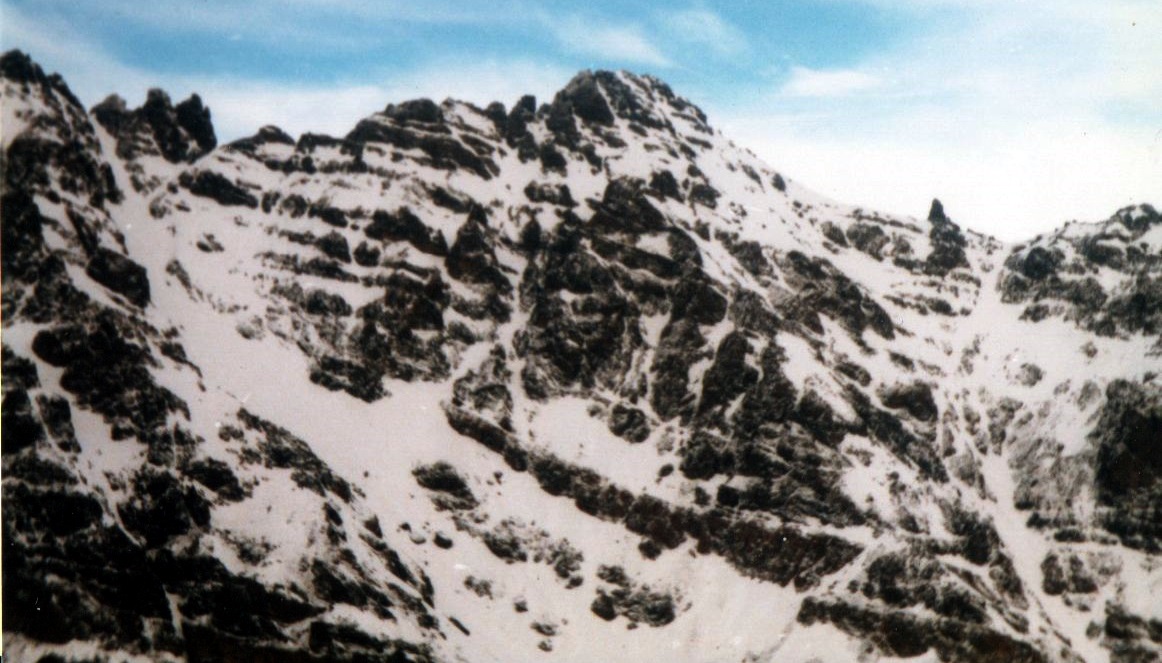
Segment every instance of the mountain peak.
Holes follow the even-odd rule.
[[[74,94],[59,74],[46,75],[43,69],[26,53],[16,49],[5,52],[0,58],[0,76],[9,80],[26,85],[39,85],[52,90],[63,97],[73,106],[80,109],[84,108],[83,104]]]
[[[43,70],[32,59],[27,53],[14,49],[4,53],[0,58],[0,75],[15,82],[32,82],[45,78]]]
[[[947,221],[948,219],[945,213],[943,205],[940,200],[934,198],[931,203],[930,210],[927,219],[932,222],[941,221]]]
[[[606,126],[612,125],[614,115],[646,128],[663,129],[673,126],[669,115],[676,114],[695,121],[709,131],[704,113],[690,102],[674,94],[669,86],[655,77],[635,74],[626,71],[584,70],[576,75],[555,97],[554,103],[569,103],[580,119]]]
[[[427,97],[388,105],[382,113],[387,116],[400,122],[418,122],[428,124],[439,124],[444,120],[443,113],[439,105]]]
[[[167,92],[159,88],[152,88],[148,92],[142,107],[130,110],[124,98],[112,94],[90,110],[94,118],[117,139],[119,150],[128,155],[157,153],[171,163],[190,162],[211,151],[218,144],[210,112],[196,93],[175,106]]]
[[[926,221],[837,204],[782,176],[708,127],[700,111],[656,79],[624,72],[582,71],[544,106],[525,96],[512,108],[417,100],[388,105],[341,138],[264,128],[221,149],[209,149],[210,112],[196,95],[177,105],[158,89],[136,110],[114,95],[87,112],[64,101],[26,56],[0,61],[5,123],[2,219],[4,642],[14,658],[364,661],[642,660],[716,660],[921,658],[956,663],[1156,660],[1162,567],[1162,468],[1156,460],[1162,415],[1162,220],[1151,206],[1128,207],[1101,224],[1076,224],[1016,248],[959,228],[935,199]]]
[[[608,77],[610,72],[599,72],[595,74],[589,71],[583,71],[572,78],[561,91],[557,93],[554,99],[554,106],[561,106],[568,105],[568,109],[577,115],[582,120],[605,126],[613,125],[614,116],[609,104],[604,95],[598,81],[601,76]]]
[[[269,144],[279,144],[293,147],[296,143],[295,139],[279,127],[274,125],[264,125],[253,135],[235,140],[228,144],[228,147],[245,151],[255,151],[260,145]]]

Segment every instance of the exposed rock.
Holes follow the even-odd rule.
[[[399,104],[390,104],[384,111],[385,115],[399,122],[413,122],[431,124],[440,124],[444,120],[442,111],[438,105],[430,99],[423,98],[403,102]]]
[[[821,231],[826,238],[840,247],[848,247],[848,242],[843,230],[839,226],[832,222],[828,221],[823,223],[821,227]]]
[[[723,408],[758,381],[758,371],[747,364],[746,358],[750,351],[749,342],[743,334],[734,332],[725,337],[717,349],[714,362],[704,375],[701,399],[698,406],[698,414],[704,415],[715,409]]]
[[[808,597],[803,603],[798,616],[799,622],[809,625],[820,622],[833,624],[843,630],[866,638],[885,654],[898,657],[916,657],[934,648],[942,660],[983,663],[1001,658],[1024,663],[1046,663],[1049,659],[1031,645],[983,626],[968,625],[956,620],[944,619],[931,621],[908,612],[897,610],[878,610],[851,603],[829,601]]]
[[[305,311],[310,314],[315,315],[333,317],[343,317],[351,315],[353,309],[342,296],[319,289],[313,289],[307,293],[302,303]]]
[[[207,153],[217,145],[217,140],[212,123],[210,110],[204,106],[202,100],[197,94],[193,94],[189,98],[178,104],[175,108],[177,122],[196,143],[201,153]]]
[[[1157,551],[1162,533],[1162,523],[1156,516],[1162,509],[1162,459],[1157,450],[1162,440],[1157,433],[1162,430],[1162,390],[1155,385],[1147,385],[1116,379],[1106,389],[1106,402],[1090,437],[1097,445],[1096,473],[1094,479],[1098,502],[1102,509],[1099,518],[1101,525],[1118,536],[1126,545]]]
[[[210,521],[209,504],[191,487],[183,487],[174,476],[167,472],[141,471],[134,479],[135,499],[119,507],[119,514],[129,531],[138,536],[150,547],[157,547],[167,542],[173,537],[186,534],[196,527],[206,527]]]
[[[491,285],[503,292],[510,291],[512,287],[510,282],[500,269],[491,240],[488,236],[485,212],[479,206],[471,212],[467,220],[458,231],[455,241],[449,250],[445,262],[450,276],[466,282]]]
[[[1018,268],[1021,273],[1028,278],[1036,281],[1043,280],[1054,272],[1063,257],[1054,254],[1040,247],[1033,247],[1020,262]]]
[[[293,146],[297,143],[291,136],[277,126],[267,125],[260,128],[257,133],[249,137],[238,139],[228,144],[227,147],[246,152],[253,153],[261,146],[269,144],[279,144]]]
[[[675,285],[671,298],[672,302],[671,319],[676,320],[688,318],[702,325],[714,325],[725,317],[728,302],[724,296],[717,291],[711,283],[700,274],[694,273],[688,275]]]
[[[676,618],[678,610],[675,599],[670,593],[651,591],[649,586],[641,586],[629,579],[621,567],[611,567],[602,565],[597,572],[598,577],[610,584],[612,587],[597,589],[597,595],[590,608],[594,614],[606,621],[612,621],[622,615],[632,623],[644,623],[652,627],[660,627],[669,624]]]
[[[437,505],[443,508],[454,510],[469,510],[475,508],[479,502],[461,475],[449,464],[441,461],[430,465],[421,466],[412,471],[417,483],[421,486],[439,494],[433,498]]]
[[[614,119],[613,112],[603,96],[596,77],[590,72],[583,72],[572,79],[554,98],[553,106],[567,104],[572,112],[581,120],[604,126],[612,126]]]
[[[213,491],[225,499],[232,501],[240,501],[249,495],[249,491],[242,487],[237,477],[226,463],[215,459],[206,459],[194,462],[185,468],[184,474]]]
[[[640,180],[625,178],[613,179],[607,184],[601,201],[589,222],[590,227],[599,232],[609,233],[614,232],[637,233],[655,232],[665,230],[668,225],[664,215],[651,203],[649,197],[645,195],[644,183]]]
[[[650,435],[650,428],[647,417],[641,410],[618,403],[610,411],[609,428],[612,433],[634,443],[644,442]]]
[[[677,320],[669,323],[663,330],[651,369],[655,375],[654,388],[651,394],[651,404],[660,417],[668,419],[681,415],[686,416],[692,414],[695,398],[689,391],[689,369],[703,353],[705,341],[696,323],[690,320]]]
[[[124,99],[113,94],[92,109],[93,117],[118,140],[118,152],[131,160],[142,154],[158,153],[172,163],[190,162],[209,152],[218,144],[209,110],[198,95],[193,95],[175,107],[166,93],[159,89],[150,89],[143,107],[130,111]]]
[[[883,258],[882,250],[889,243],[889,239],[883,229],[877,225],[866,223],[854,223],[846,230],[846,239],[852,246],[878,260]]]
[[[260,461],[268,467],[292,470],[291,478],[300,487],[311,491],[321,496],[330,493],[349,503],[354,493],[349,483],[332,472],[311,450],[308,444],[285,429],[255,415],[243,408],[237,414],[239,420],[245,428],[258,434],[257,445]]]
[[[356,264],[365,267],[373,267],[378,265],[381,254],[380,249],[371,246],[365,242],[361,242],[354,250],[353,255]]]
[[[5,393],[2,406],[3,418],[2,430],[3,440],[0,444],[0,449],[4,455],[15,454],[27,448],[32,447],[45,438],[44,429],[34,414],[32,403],[26,391],[22,389],[14,389]]]
[[[427,226],[405,206],[393,214],[380,210],[374,212],[371,223],[364,229],[368,237],[382,241],[407,241],[421,251],[433,255],[442,256],[448,254],[446,241],[440,232]]]
[[[1162,653],[1162,622],[1155,619],[1146,619],[1128,612],[1124,607],[1113,603],[1107,603],[1103,633],[1107,646],[1112,650],[1111,660],[1120,663],[1133,663],[1156,660]]]
[[[86,273],[97,282],[122,295],[139,307],[145,307],[150,301],[150,291],[148,277],[144,268],[121,254],[101,246],[90,260],[86,268]]]
[[[530,201],[536,203],[543,202],[564,207],[573,207],[577,204],[573,199],[567,184],[558,184],[558,185],[530,182],[524,190],[526,195]]]
[[[925,261],[924,266],[925,273],[938,276],[944,276],[954,269],[969,266],[964,248],[967,242],[958,226],[947,217],[940,201],[933,199],[928,219],[932,226],[929,233],[932,249]]]
[[[244,206],[254,209],[258,208],[258,200],[254,195],[218,173],[206,170],[200,170],[193,173],[183,172],[179,180],[182,186],[190,190],[192,194],[212,199],[225,206]]]
[[[316,246],[326,255],[345,263],[351,263],[351,255],[349,246],[345,237],[337,232],[332,232],[319,238],[316,242]]]
[[[658,195],[665,198],[671,198],[680,202],[684,199],[678,183],[672,172],[668,170],[662,170],[654,172],[651,178],[649,184],[650,189]]]
[[[386,114],[382,117],[374,117],[360,122],[344,139],[354,145],[378,144],[392,146],[404,150],[419,150],[427,157],[421,162],[439,169],[453,171],[462,169],[486,180],[492,179],[499,168],[490,158],[481,155],[452,136],[447,135],[447,129],[442,126],[424,122],[422,118],[431,119],[430,110],[424,111],[424,105],[421,101],[419,106],[404,108],[405,104],[395,110],[403,116],[398,118]]]
[[[912,416],[924,422],[932,422],[936,420],[938,412],[930,386],[924,383],[914,383],[906,385],[896,385],[885,390],[881,395],[881,399],[885,406],[894,409],[904,409]]]
[[[937,200],[924,223],[786,195],[788,182],[710,129],[702,112],[653,77],[586,71],[544,106],[525,96],[512,107],[418,100],[390,105],[341,138],[307,133],[297,140],[272,126],[217,150],[209,113],[197,96],[175,106],[157,91],[136,111],[114,96],[87,113],[64,84],[18,53],[0,57],[0,92],[13,130],[3,155],[3,518],[6,639],[35,656],[182,660],[429,661],[473,657],[482,630],[508,620],[544,652],[561,648],[584,619],[688,632],[681,615],[693,603],[729,595],[728,569],[756,595],[793,587],[801,624],[831,623],[836,648],[865,658],[926,656],[945,661],[1074,661],[1099,646],[1115,661],[1152,660],[1162,651],[1162,632],[1129,585],[1153,574],[1162,468],[1155,467],[1162,294],[1155,208],[1132,205],[1101,223],[1068,227],[1013,248],[955,226]],[[287,388],[238,411],[251,389],[230,363],[242,346],[289,370],[277,376]],[[1052,544],[1031,578],[1019,574],[1011,533],[1023,530]],[[653,560],[728,582],[678,592],[649,572]],[[1061,320],[1079,328],[1059,358],[1024,351],[1024,339],[1058,334]],[[773,621],[768,633],[743,634],[759,654],[802,627]],[[177,252],[159,275],[130,250],[158,244]],[[422,569],[454,561],[474,568],[438,589]],[[515,607],[478,622],[456,617],[490,599]],[[581,541],[554,536],[560,508],[574,509]],[[990,474],[995,468],[1013,471],[1012,505]],[[439,430],[439,449],[407,435]],[[708,631],[688,654],[719,644]],[[543,581],[527,600],[521,577]],[[561,598],[590,582],[592,595]],[[124,214],[148,209],[148,224]],[[403,508],[411,524],[388,518]],[[1113,359],[1136,358],[1124,372]]]
[[[1076,555],[1069,555],[1064,559],[1053,553],[1049,553],[1043,560],[1041,566],[1043,577],[1042,587],[1045,592],[1050,595],[1059,595],[1066,592],[1073,593],[1091,593],[1097,591],[1098,587],[1095,580],[1086,568],[1084,561]]]
[[[692,185],[688,194],[688,199],[692,202],[698,203],[708,208],[713,209],[717,209],[717,202],[721,194],[718,190],[708,184],[702,182],[698,182]]]
[[[784,316],[798,321],[810,329],[819,332],[823,331],[818,316],[822,313],[835,318],[854,335],[860,336],[868,327],[885,339],[895,339],[895,329],[886,311],[863,289],[840,272],[828,261],[821,258],[810,258],[797,251],[791,251],[785,257],[784,262],[794,276],[795,283],[802,287],[794,299],[783,306]]]

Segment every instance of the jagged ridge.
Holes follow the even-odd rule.
[[[6,628],[28,658],[68,643],[155,656],[167,651],[197,660],[262,657],[403,660],[520,657],[514,624],[539,648],[577,661],[593,658],[595,642],[661,659],[664,642],[687,637],[697,660],[743,628],[756,655],[856,657],[844,644],[817,651],[819,628],[835,628],[889,656],[931,653],[944,660],[1144,658],[1158,653],[1158,616],[1149,613],[1162,473],[1151,466],[1159,419],[1156,299],[1162,224],[1150,206],[1123,210],[1102,226],[1075,226],[1015,249],[959,228],[936,202],[927,221],[886,217],[824,201],[720,138],[699,110],[652,77],[585,71],[541,108],[528,96],[511,108],[423,100],[390,105],[340,138],[267,129],[217,148],[208,111],[196,96],[174,107],[160,91],[134,112],[112,98],[86,114],[64,84],[15,52],[3,57],[5,142],[4,249],[4,453]],[[790,610],[757,622],[744,603],[729,635],[710,628],[733,591],[774,598]],[[227,349],[279,374],[285,392],[250,409],[247,378]],[[676,582],[712,570],[719,559],[733,569],[733,584]],[[1063,353],[1034,347],[1021,337],[1041,330],[1074,345]],[[465,579],[439,556],[453,546],[478,567]],[[295,410],[345,411],[341,427]],[[536,584],[536,560],[548,561],[559,582]],[[42,599],[57,610],[47,622],[28,611]],[[619,617],[652,630],[609,631]],[[513,612],[488,607],[514,591]],[[130,582],[127,569],[146,569],[147,582]]]

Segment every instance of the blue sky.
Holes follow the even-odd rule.
[[[545,100],[580,68],[620,68],[655,74],[707,111],[714,125],[785,173],[836,199],[904,214],[923,214],[931,197],[940,196],[953,217],[969,227],[1010,239],[1026,237],[1072,219],[1095,220],[1130,202],[1162,202],[1162,5],[1153,0],[784,0],[769,2],[440,2],[386,2],[370,0],[183,0],[100,0],[0,0],[0,44],[25,49],[48,70],[59,71],[88,105],[115,91],[138,104],[149,87],[163,87],[178,97],[197,90],[211,107],[221,137],[234,139],[270,122],[296,133],[308,130],[342,133],[387,102],[420,96],[510,103],[527,91]]]

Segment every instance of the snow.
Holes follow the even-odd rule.
[[[465,348],[448,379],[436,382],[386,381],[387,397],[370,404],[310,383],[311,350],[294,344],[303,321],[289,316],[268,292],[276,281],[337,293],[356,308],[383,296],[382,288],[273,271],[256,257],[267,252],[314,255],[315,249],[287,241],[277,231],[339,232],[353,246],[364,239],[365,218],[339,230],[315,220],[220,206],[182,191],[138,194],[126,185],[127,199],[109,208],[131,256],[148,269],[153,298],[145,314],[159,330],[175,326],[188,356],[202,373],[163,359],[152,374],[191,405],[190,428],[205,436],[198,453],[237,465],[237,447],[213,434],[243,407],[304,439],[323,462],[362,491],[356,504],[338,506],[348,522],[378,516],[388,544],[432,578],[447,652],[471,661],[532,659],[543,636],[525,626],[538,619],[559,625],[548,661],[848,661],[875,658],[865,645],[828,624],[802,625],[796,620],[805,593],[744,577],[721,557],[699,555],[690,541],[650,562],[635,549],[641,538],[617,524],[581,515],[570,500],[548,496],[528,473],[513,472],[500,456],[452,430],[443,416],[453,382],[482,363],[496,343],[510,353],[529,315],[518,309],[505,325],[459,319],[494,339]],[[941,504],[964,503],[991,518],[1031,600],[1032,635],[1053,643],[1062,632],[1086,661],[1108,661],[1109,651],[1084,635],[1106,600],[1121,603],[1134,613],[1161,620],[1162,564],[1157,556],[1093,541],[1067,549],[1112,556],[1120,570],[1093,600],[1094,612],[1082,612],[1043,591],[1040,564],[1048,553],[1066,549],[1027,525],[1028,513],[1015,508],[1014,451],[978,452],[964,422],[967,407],[982,415],[1002,397],[1018,398],[1034,416],[1013,433],[1051,436],[1065,457],[1088,453],[1100,397],[1075,407],[1090,380],[1101,391],[1112,380],[1162,370],[1162,360],[1149,356],[1150,339],[1097,337],[1058,317],[1035,323],[1019,320],[1022,307],[1006,304],[982,265],[1002,262],[1008,249],[971,235],[967,252],[982,285],[927,278],[849,248],[830,253],[822,245],[821,224],[885,223],[885,233],[906,237],[919,258],[932,249],[922,220],[865,216],[790,181],[784,194],[772,189],[772,170],[718,134],[702,134],[688,121],[665,109],[677,132],[711,142],[693,160],[722,195],[717,209],[658,200],[656,207],[680,225],[698,221],[762,244],[767,254],[798,250],[828,259],[889,311],[900,332],[894,341],[866,332],[863,348],[835,320],[823,315],[823,333],[807,338],[791,328],[751,344],[774,342],[787,354],[782,369],[801,395],[812,389],[844,419],[858,419],[844,396],[845,382],[829,368],[845,357],[871,372],[870,395],[882,386],[924,380],[932,382],[943,414],[955,403],[959,416],[946,416],[953,452],[982,463],[984,496],[955,478],[943,485],[931,482],[881,445],[853,432],[838,447],[848,465],[840,480],[843,493],[890,524],[912,514],[931,539],[948,540]],[[657,167],[683,168],[683,159],[665,156],[678,137],[638,135],[617,119],[624,150],[599,145],[604,171],[573,158],[566,177],[543,173],[538,162],[521,163],[514,149],[493,155],[502,173],[493,180],[394,160],[396,149],[364,151],[371,174],[282,174],[229,149],[219,149],[194,166],[219,171],[263,191],[291,192],[345,209],[393,210],[405,205],[451,241],[465,216],[431,204],[428,192],[436,185],[486,204],[497,202],[490,222],[500,235],[513,240],[526,219],[524,187],[530,182],[567,183],[584,219],[612,176],[650,177]],[[658,469],[681,461],[668,439],[688,432],[672,422],[657,425],[647,441],[633,445],[609,432],[604,411],[619,398],[599,391],[535,403],[518,386],[522,360],[513,359],[514,433],[522,444],[595,471],[622,488],[687,506],[693,484],[677,473],[659,480]],[[231,569],[282,586],[303,582],[302,562],[326,535],[318,527],[322,498],[296,485],[287,472],[246,464],[253,495],[243,503],[216,503],[205,546]],[[675,594],[678,619],[663,628],[626,629],[623,617],[609,625],[590,614],[599,564],[620,564],[636,582]],[[583,586],[570,590],[548,564],[499,560],[470,530],[485,531],[508,519],[581,550]],[[107,423],[73,401],[73,416],[82,450],[76,461],[93,489],[113,501],[126,494],[112,484],[143,462],[142,445],[110,442]],[[415,467],[445,460],[465,476],[482,506],[466,516],[439,510],[411,475]],[[840,593],[872,556],[902,545],[908,537],[878,525],[841,529],[808,524],[806,531],[831,533],[866,546],[858,561],[827,579],[814,594]],[[764,281],[743,270],[721,243],[695,236],[707,274],[725,289],[744,287],[777,301],[782,275]],[[5,147],[28,126],[29,114],[46,110],[36,98],[7,104],[17,94],[5,83],[2,123]],[[394,637],[423,638],[413,621],[385,622],[349,607],[336,607],[330,615]],[[924,315],[886,301],[889,295],[942,297],[965,316]],[[459,131],[494,135],[491,122],[465,104],[445,103]],[[51,248],[75,251],[63,205],[38,203],[59,226],[46,234]],[[67,275],[100,306],[125,307],[72,262]],[[669,315],[659,314],[640,321],[647,348],[635,359],[645,372]],[[5,330],[5,344],[28,358],[37,326],[25,323]],[[441,269],[441,258],[394,246],[385,253],[424,268]],[[207,298],[194,298],[165,270],[176,259]],[[245,562],[237,552],[238,541],[260,542],[270,550],[261,563]],[[169,183],[184,167],[146,157],[146,171]],[[637,248],[668,256],[666,233],[640,236]],[[1127,283],[1126,275],[1104,267],[1094,275],[1109,293]],[[702,330],[711,349],[735,328],[729,319]],[[463,586],[468,575],[493,582],[494,599],[479,596]],[[36,658],[43,648],[18,640],[9,643],[10,656]],[[1154,253],[1162,249],[1162,226],[1135,240]],[[151,197],[175,203],[169,215],[156,220],[148,211]],[[519,275],[526,258],[501,249],[499,261]],[[1049,240],[1086,236],[1098,227],[1074,224]],[[889,359],[889,351],[902,351],[918,363],[911,374]],[[477,300],[476,288],[445,278],[454,295]],[[204,254],[195,243],[211,233],[226,250]],[[319,147],[312,156],[318,162],[345,159],[335,147]],[[261,147],[263,157],[288,158],[294,149],[274,144]],[[1044,371],[1036,385],[1019,380],[1026,363]],[[696,388],[713,358],[702,358],[689,372]],[[58,385],[61,371],[39,365],[43,385]],[[548,205],[536,217],[547,231],[558,221]],[[248,341],[235,329],[254,324],[266,337]],[[103,154],[116,155],[113,138],[97,128]],[[130,181],[125,163],[110,157],[118,182]],[[436,531],[454,539],[449,551],[430,543]],[[368,569],[375,566],[366,546],[352,552]],[[1076,510],[1091,513],[1093,497],[1083,490]],[[514,618],[512,601],[526,600],[531,612]],[[352,264],[343,267],[360,277],[377,271]],[[468,637],[448,623],[454,616],[473,632]],[[1099,228],[1112,234],[1125,230],[1112,220]],[[964,370],[966,348],[981,349]],[[758,172],[761,184],[749,178],[743,166]],[[936,661],[933,651],[911,661]],[[545,138],[540,122],[529,129]]]
[[[18,92],[19,86],[5,79],[1,94],[6,103],[0,104],[0,141],[5,152],[13,141],[20,136],[29,128],[31,120],[46,113],[47,108],[44,103],[39,97],[25,94]],[[19,103],[14,102],[18,98]]]
[[[634,445],[612,434],[605,423],[587,411],[591,404],[589,400],[570,397],[562,397],[544,405],[535,411],[530,428],[530,438],[536,441],[536,446],[550,451],[559,458],[595,470],[613,483],[636,493],[647,493],[670,499],[676,498],[677,479],[659,482],[658,471],[666,462],[677,466],[677,459],[660,455],[651,439]]]
[[[504,659],[519,651],[533,652],[542,635],[513,628],[511,602],[519,596],[530,604],[527,620],[544,619],[560,625],[551,656],[560,661],[588,661],[597,656],[648,661],[664,656],[675,660],[852,660],[861,647],[827,624],[804,627],[795,623],[800,597],[794,591],[743,578],[720,558],[696,556],[688,545],[645,563],[634,549],[636,537],[615,524],[579,517],[570,500],[547,497],[530,475],[513,473],[499,457],[449,429],[441,413],[451,383],[389,383],[390,398],[369,405],[294,378],[271,390],[268,375],[304,375],[307,360],[294,347],[278,342],[245,340],[215,320],[219,313],[207,306],[195,306],[175,283],[154,296],[156,307],[184,320],[183,342],[209,385],[231,385],[231,391],[205,397],[215,405],[195,409],[229,414],[239,403],[304,437],[323,461],[360,486],[395,546],[423,566],[435,583],[440,614],[459,618],[472,632],[470,638],[449,627],[450,646],[473,659]],[[1058,382],[1076,376],[1081,344],[1093,338],[1060,321],[1025,322],[988,286],[961,295],[973,315],[951,321],[892,306],[896,323],[923,342],[907,344],[910,357],[956,376],[961,349],[980,337],[984,351],[973,374],[956,385],[972,395],[984,386],[997,397],[1010,395],[1031,403],[1052,401]],[[410,476],[415,466],[444,459],[468,477],[487,514],[483,528],[511,518],[578,545],[585,555],[582,573],[591,580],[598,564],[620,564],[643,582],[665,587],[679,579],[682,611],[674,623],[662,629],[612,627],[588,616],[593,587],[568,590],[546,564],[504,564],[435,508]],[[657,468],[678,460],[660,452],[653,438],[635,446],[612,435],[589,399],[565,397],[542,404],[529,402],[516,388],[514,416],[518,436],[564,460],[592,469],[628,490],[681,502],[685,483],[677,474],[659,482]],[[137,210],[150,232],[129,233],[131,255],[151,255],[151,273],[178,256],[198,285],[249,314],[267,307],[254,283],[250,257],[271,248],[271,239],[247,226],[267,223],[258,212],[240,212],[241,223],[223,221],[190,229],[175,223],[175,235]],[[764,193],[725,157],[710,156],[698,162],[714,184],[751,211],[742,225],[731,224],[726,209],[685,208],[669,201],[659,205],[666,214],[700,216],[781,250],[817,251],[818,231],[797,216],[822,214],[844,228],[849,213],[792,184],[786,197]],[[868,334],[869,355],[835,322],[825,317],[822,355],[801,337],[783,333],[774,340],[788,355],[782,370],[800,390],[815,389],[843,418],[855,418],[825,362],[846,355],[868,368],[877,385],[914,380],[888,359],[888,350],[900,345]],[[258,572],[271,581],[291,581],[296,546],[312,534],[290,525],[315,503],[281,477],[265,477],[246,506],[217,508],[214,516],[224,530],[261,536],[278,550]],[[527,181],[568,182],[575,199],[600,198],[606,175],[592,176],[581,163],[571,163],[569,179],[543,175],[536,163],[522,164],[511,154],[497,159],[506,176],[501,183],[413,167],[412,181],[445,181],[448,189],[477,199],[521,203]],[[894,471],[904,485],[923,485],[915,471],[865,438],[849,435],[841,447],[853,463],[843,476],[843,489],[858,506],[867,506],[891,523],[900,507],[885,478]],[[1012,482],[1005,457],[985,456],[985,475],[997,501],[978,505],[991,514],[1015,561],[1026,588],[1039,593],[1039,564],[1051,543],[1026,529],[1023,516],[1012,507]],[[351,188],[304,182],[295,188],[313,200],[328,195],[334,205],[388,210],[406,204],[451,239],[462,218],[424,203],[420,190],[404,185],[381,190],[351,177]],[[860,282],[881,302],[887,294],[932,292],[905,272],[851,249],[827,257],[842,271],[864,275]],[[718,243],[697,239],[708,274],[726,283],[760,287]],[[1089,368],[1100,381],[1123,373],[1141,344],[1100,338],[1098,356]],[[1038,593],[1039,624],[1048,632],[1083,633],[1090,618]],[[627,130],[629,148],[608,164],[611,174],[648,178],[655,154]],[[938,537],[944,518],[933,495],[920,491],[906,505]],[[450,552],[417,547],[395,529],[404,522],[428,538],[438,530],[456,540]],[[303,278],[301,284],[336,291],[356,307],[379,294],[357,285]],[[1046,424],[1064,432],[1083,430],[1090,410],[1059,410]],[[236,259],[191,254],[193,240],[211,231]],[[1041,383],[1028,388],[1012,381],[1012,367],[1031,362],[1046,371]],[[462,586],[467,575],[492,581],[494,599],[480,597]],[[666,315],[643,318],[648,348],[656,347]],[[460,359],[459,374],[478,364],[491,346],[479,343]],[[521,311],[497,333],[504,348],[527,320]],[[279,176],[250,169],[244,176],[265,189],[280,187]],[[640,238],[638,248],[668,255],[664,234]],[[1092,642],[1073,638],[1088,660],[1106,660],[1109,653]],[[733,328],[725,322],[705,330],[711,348]],[[281,228],[318,229],[312,220],[282,218]],[[918,256],[929,250],[926,235],[906,233]],[[1143,606],[1145,590],[1124,588],[1123,601]],[[840,533],[870,546],[875,540],[870,530]],[[1081,433],[1064,439],[1069,454],[1085,445]],[[436,268],[439,261],[412,252],[408,259]],[[501,254],[517,272],[524,266],[514,254]],[[271,509],[268,517],[253,519],[253,505]],[[463,297],[474,292],[453,281],[449,285]],[[690,371],[696,381],[710,359]],[[549,229],[555,220],[541,213],[539,221]],[[496,218],[502,228],[514,228],[510,219]],[[763,227],[781,220],[779,233]],[[715,150],[729,150],[714,136]]]
[[[849,421],[856,419],[856,414],[849,403],[841,396],[841,389],[836,383],[828,367],[818,361],[810,344],[801,337],[788,334],[780,334],[774,342],[786,353],[787,359],[781,366],[783,373],[799,391],[801,395],[812,390],[825,401],[836,413],[841,418]]]
[[[842,478],[842,488],[846,494],[858,508],[869,508],[885,520],[890,522],[894,520],[895,513],[888,477],[892,470],[903,474],[904,482],[910,484],[916,480],[915,472],[894,461],[887,452],[863,436],[849,435],[843,441],[841,448],[848,456],[853,458],[851,467],[844,472]]]
[[[1060,596],[1049,596],[1042,589],[1040,565],[1052,546],[1044,535],[1032,531],[1024,524],[1028,517],[1013,506],[1014,481],[1005,459],[994,454],[982,459],[985,473],[996,496],[996,501],[992,508],[993,522],[1006,549],[1013,552],[1011,557],[1027,594],[1031,595],[1034,610],[1029,613],[1033,620],[1033,628],[1047,634],[1058,631],[1070,634],[1084,634],[1091,619],[1090,615],[1070,609]],[[1099,663],[1109,660],[1109,652],[1091,639],[1074,636],[1069,644],[1088,662]]]
[[[639,237],[637,243],[637,248],[663,256],[669,256],[669,251],[668,234],[662,233],[657,234],[644,234]]]

